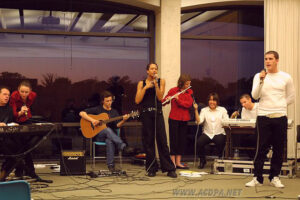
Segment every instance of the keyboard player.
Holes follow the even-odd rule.
[[[0,89],[0,126],[7,126],[7,124],[13,122],[13,113],[12,109],[8,104],[9,99],[10,95],[10,92],[8,88],[4,86],[1,86]],[[6,158],[2,164],[0,175],[0,181],[4,181],[6,176],[6,171],[10,168],[10,164],[11,164],[13,159],[11,158]],[[4,143],[1,139],[0,141],[1,154],[4,153],[6,153],[7,147],[8,144]]]
[[[232,113],[231,118],[237,118],[240,114],[242,119],[256,119],[257,115],[257,113],[258,103],[256,103],[252,102],[252,100],[249,94],[244,94],[240,96],[240,101],[242,108],[241,115],[238,110]]]
[[[242,107],[242,109],[241,113],[238,111],[233,112],[231,116],[231,118],[236,118],[240,115],[241,119],[246,119],[250,120],[252,119],[256,119],[257,115],[258,103],[254,103],[252,100],[251,96],[248,94],[244,94],[240,96],[240,103]],[[240,143],[241,146],[254,147],[256,147],[257,140],[257,136],[256,134],[254,135],[240,135],[239,141],[234,141],[234,143]],[[247,153],[250,158],[253,159],[255,154],[255,150],[247,150]]]

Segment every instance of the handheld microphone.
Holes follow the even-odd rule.
[[[242,107],[239,107],[237,111],[238,113],[237,117],[240,116],[241,116]]]
[[[197,103],[196,102],[193,94],[191,94],[192,100],[193,98],[193,103]]]
[[[238,108],[238,109],[232,113],[231,118],[237,119],[239,115],[240,117],[241,115],[241,109],[243,108],[239,107]]]
[[[27,118],[28,115],[28,111],[26,110],[25,109],[24,113]],[[26,104],[22,105],[26,107]]]
[[[265,72],[265,76],[264,77],[260,77],[260,83],[264,83],[263,82],[267,74],[267,72],[266,68],[263,68],[262,72],[263,70]]]
[[[158,82],[158,78],[159,78],[157,74],[154,74],[154,78],[156,81],[157,82]]]
[[[263,70],[267,76],[268,73],[266,68],[263,68]]]

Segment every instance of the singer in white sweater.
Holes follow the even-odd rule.
[[[294,90],[293,81],[290,75],[284,72],[278,70],[277,64],[278,66],[279,57],[278,53],[274,51],[265,52],[265,65],[266,69],[255,75],[253,82],[252,93],[253,98],[259,100],[257,123],[258,139],[256,155],[254,159],[254,179],[245,185],[249,187],[262,185],[263,181],[263,172],[264,160],[267,153],[267,149],[271,145],[273,150],[273,154],[271,162],[271,167],[269,177],[272,186],[280,188],[284,187],[279,178],[283,160],[284,143],[287,132],[287,106],[294,102]]]

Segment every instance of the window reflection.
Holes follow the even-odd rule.
[[[217,92],[220,96],[221,102],[228,110],[232,111],[235,106],[239,106],[239,95],[251,92],[252,82],[253,76],[263,68],[263,61],[264,45],[263,41],[250,42],[246,41],[227,41],[205,40],[192,40],[184,39],[182,42],[182,73],[186,73],[191,75],[193,79],[192,81],[192,85],[197,101],[206,104],[207,95],[211,92]]]
[[[116,85],[123,87],[122,105],[122,109],[125,113],[133,109],[134,105],[134,98],[137,83],[144,75],[146,65],[149,61],[149,39],[143,38],[91,37],[72,36],[25,35],[11,34],[1,34],[0,38],[0,59],[1,65],[0,84],[4,84],[10,86],[14,91],[21,80],[28,79],[32,82],[34,91],[38,92],[38,98],[33,108],[36,115],[40,115],[51,121],[59,121],[63,118],[61,112],[71,105],[74,112],[99,103],[99,98],[97,94]],[[68,119],[73,118],[69,116]]]
[[[264,43],[263,39],[264,35],[264,21],[263,6],[250,7],[225,9],[220,7],[213,10],[200,10],[182,14],[182,22],[181,29],[182,33],[181,48],[181,71],[191,75],[193,79],[192,84],[195,95],[197,101],[207,105],[207,97],[210,92],[216,92],[219,94],[222,106],[225,106],[230,113],[239,107],[239,96],[244,93],[251,94],[252,82],[253,76],[263,68]],[[203,38],[211,39],[205,41]]]
[[[264,34],[263,27],[264,29],[263,18],[263,7],[258,8],[237,9],[229,10],[211,10],[203,11],[197,14],[189,20],[183,22],[181,26],[181,31],[183,35],[212,36],[235,36],[254,37],[258,37],[263,38]]]

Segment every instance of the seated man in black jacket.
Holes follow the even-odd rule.
[[[8,104],[9,99],[10,95],[10,92],[8,88],[4,86],[1,86],[0,89],[0,128],[1,126],[5,126],[9,123],[13,122],[13,113],[12,109]],[[2,165],[1,171],[0,174],[0,181],[5,181],[5,179],[9,170],[12,168],[15,163],[15,159],[13,158],[6,158]],[[5,151],[9,148],[9,144],[5,143],[5,144],[6,145],[2,144],[2,138],[0,138],[1,143],[0,145],[1,149],[2,147],[1,154],[7,152]]]

